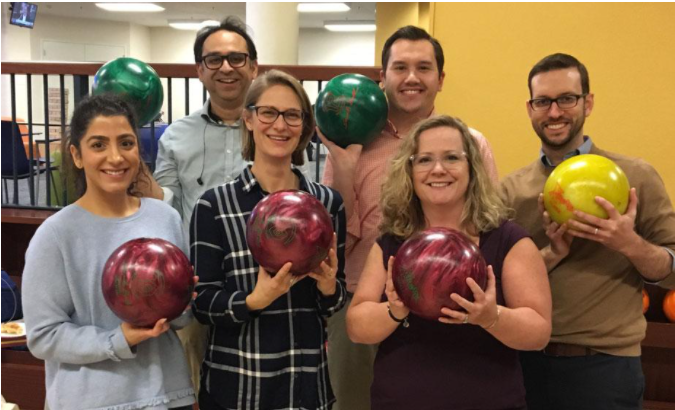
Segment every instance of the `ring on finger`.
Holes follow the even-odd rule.
[[[599,230],[600,229],[596,227],[594,233],[594,235],[597,235]]]
[[[295,278],[291,278],[290,281],[290,285],[292,286],[295,282]]]
[[[467,324],[469,319],[469,314],[466,314],[462,322],[462,324]]]

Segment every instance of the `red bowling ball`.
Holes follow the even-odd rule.
[[[487,267],[478,247],[464,235],[454,230],[442,228],[431,228],[414,235],[404,242],[397,252],[392,269],[392,278],[396,291],[403,302],[415,315],[434,321],[441,317],[441,308],[446,307],[456,310],[464,310],[450,298],[450,294],[455,293],[473,302],[473,293],[466,283],[467,277],[472,277],[483,290],[487,286]]]
[[[159,319],[166,318],[170,321],[181,315],[191,300],[194,286],[194,273],[191,263],[181,249],[166,240],[155,238],[139,238],[124,243],[113,252],[104,266],[102,282],[103,296],[110,309],[122,320],[136,326],[145,327],[152,327]]]
[[[267,271],[273,275],[287,262],[292,262],[291,273],[295,275],[302,275],[315,270],[327,256],[333,241],[333,226],[331,218],[323,204],[313,196],[305,192],[297,190],[286,190],[273,193],[262,199],[253,210],[247,223],[247,244],[255,260]]]

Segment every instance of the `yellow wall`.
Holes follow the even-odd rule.
[[[530,69],[540,58],[555,52],[566,52],[580,59],[589,69],[591,89],[595,94],[595,109],[586,122],[585,130],[599,147],[617,152],[644,158],[656,168],[663,178],[672,200],[675,194],[675,4],[659,3],[542,3],[435,3],[431,11],[433,34],[443,44],[446,60],[446,79],[444,88],[437,100],[436,111],[458,116],[485,134],[492,144],[501,176],[529,163],[537,156],[540,145],[526,114],[525,103],[528,98],[527,76]]]
[[[381,52],[387,38],[399,28],[408,25],[415,25],[430,30],[430,19],[433,12],[433,6],[429,3],[408,2],[390,3],[380,2],[376,4],[376,23],[375,48],[375,66],[381,65]]]

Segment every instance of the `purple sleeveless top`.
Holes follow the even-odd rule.
[[[478,325],[449,325],[420,318],[411,313],[409,317],[410,327],[400,327],[380,344],[374,366],[374,379],[371,389],[372,410],[443,410],[514,409],[525,408],[525,391],[517,351],[507,347]],[[497,304],[505,305],[501,283],[501,277],[503,261],[513,245],[529,235],[524,229],[512,222],[506,221],[498,228],[480,235],[480,250],[487,264],[492,266],[496,278]],[[397,237],[385,235],[376,240],[383,251],[383,261],[385,269],[390,255],[395,255],[402,242]]]

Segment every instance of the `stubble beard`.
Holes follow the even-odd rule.
[[[540,139],[543,145],[553,150],[558,150],[562,148],[567,147],[570,143],[572,141],[579,136],[582,132],[585,121],[585,117],[582,115],[580,120],[575,120],[572,122],[572,126],[567,136],[563,139],[559,141],[552,140],[547,137],[544,127],[534,127],[536,133]]]

